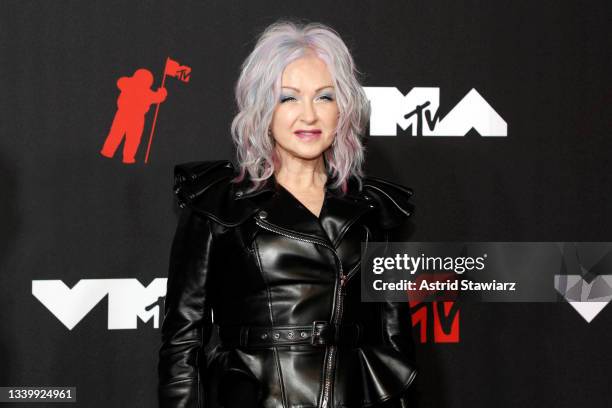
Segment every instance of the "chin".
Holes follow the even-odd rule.
[[[322,156],[324,152],[324,150],[316,150],[318,151],[298,152],[290,152],[291,155],[297,158],[299,158],[305,160],[313,160],[318,158]]]
[[[290,155],[299,158],[307,160],[315,159],[321,156],[329,147],[328,145],[320,144],[307,146],[304,144],[294,144],[287,149],[283,149]]]

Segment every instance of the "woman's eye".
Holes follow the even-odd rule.
[[[291,96],[284,96],[280,98],[280,103],[283,103],[289,101],[293,101],[297,100],[297,99]],[[334,100],[333,96],[327,95],[323,95],[319,97],[319,99],[323,99],[328,101],[332,101]]]

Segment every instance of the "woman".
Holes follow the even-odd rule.
[[[361,243],[393,240],[390,235],[412,210],[408,201],[411,191],[395,183],[363,176],[364,149],[361,140],[369,113],[369,104],[357,79],[352,57],[337,33],[324,25],[280,22],[268,27],[243,65],[236,89],[239,112],[232,123],[232,134],[237,150],[239,172],[226,160],[186,163],[175,167],[175,192],[182,210],[171,253],[159,365],[159,394],[161,407],[407,407],[405,395],[415,375],[409,311],[406,303],[361,303],[360,298],[360,269]],[[216,324],[220,344],[208,353],[203,352]]]

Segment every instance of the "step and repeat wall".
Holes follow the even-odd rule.
[[[609,2],[401,1],[217,2],[203,1],[7,1],[0,3],[1,103],[0,138],[0,302],[0,386],[76,386],[78,407],[156,407],[157,357],[169,255],[178,212],[172,190],[174,165],[188,161],[235,159],[229,127],[236,110],[233,88],[241,66],[263,28],[280,19],[326,23],[338,31],[352,51],[373,109],[366,138],[368,174],[390,179],[414,189],[415,214],[400,238],[412,241],[541,241],[612,242],[611,104]],[[419,371],[413,392],[414,407],[604,406],[608,401],[612,306],[589,312],[562,299],[553,303],[470,303],[436,302],[411,305]],[[126,111],[125,104],[141,108]]]

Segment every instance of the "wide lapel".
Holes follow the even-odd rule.
[[[329,238],[320,223],[318,218],[309,210],[291,193],[280,184],[276,184],[275,192],[268,201],[263,204],[263,210],[257,216],[260,226],[277,228],[279,233],[283,233],[293,236],[298,239],[303,239],[308,240],[326,245],[331,245]],[[323,206],[325,208],[325,199]]]
[[[331,242],[319,222],[318,218],[302,205],[300,201],[281,185],[277,183],[274,176],[268,178],[262,188],[252,193],[242,193],[251,185],[248,176],[237,185],[235,199],[249,201],[259,209],[255,215],[255,222],[261,227],[295,238],[319,243],[323,245],[331,246]]]
[[[294,238],[315,242],[336,248],[348,230],[361,216],[374,208],[372,203],[360,193],[357,182],[353,177],[349,181],[347,195],[342,196],[340,190],[332,188],[332,181],[329,177],[325,187],[325,196],[319,219],[312,213],[291,193],[276,181],[275,177],[269,177],[261,190],[248,194],[239,193],[236,199],[245,199],[255,202],[259,210],[255,216],[256,223],[263,227]],[[237,186],[237,191],[245,190],[249,183],[247,178]]]

